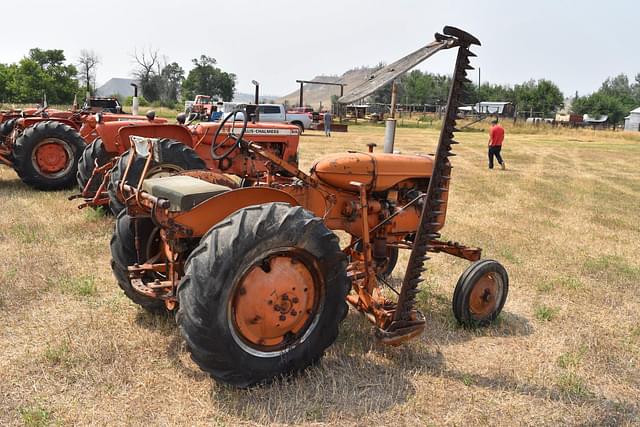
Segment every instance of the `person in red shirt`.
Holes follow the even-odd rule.
[[[501,166],[502,170],[505,170],[505,163],[501,156],[501,150],[504,139],[505,130],[502,126],[498,124],[498,120],[496,119],[492,121],[492,126],[490,130],[489,136],[488,147],[489,169],[493,169],[494,165],[494,155],[498,162]]]

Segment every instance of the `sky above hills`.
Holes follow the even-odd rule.
[[[433,33],[446,25],[457,26],[477,36],[484,44],[476,50],[475,67],[481,67],[481,81],[514,84],[530,79],[548,78],[557,83],[566,96],[596,91],[605,78],[624,72],[631,78],[640,72],[640,56],[636,51],[640,40],[637,21],[640,14],[640,1],[614,0],[605,3],[588,0],[579,2],[540,0],[535,3],[493,0],[477,1],[466,0],[448,1],[389,0],[308,2],[284,0],[224,2],[214,0],[133,2],[123,1],[69,3],[69,8],[52,1],[33,0],[3,4],[3,47],[0,51],[0,63],[17,62],[32,47],[64,49],[69,61],[76,61],[81,49],[91,49],[100,55],[97,83],[103,83],[112,77],[129,77],[135,66],[132,53],[147,48],[157,49],[170,62],[176,61],[187,70],[191,67],[191,59],[203,54],[216,58],[220,67],[237,75],[237,91],[253,92],[252,80],[258,80],[264,93],[284,95],[296,89],[295,79],[310,79],[318,75],[339,75],[351,68],[395,60],[433,40]],[[420,65],[419,69],[449,74],[453,67],[453,52],[445,52]],[[477,81],[477,72],[470,77]]]

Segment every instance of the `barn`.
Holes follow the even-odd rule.
[[[640,131],[640,106],[630,112],[629,116],[625,117],[625,130],[630,131]]]

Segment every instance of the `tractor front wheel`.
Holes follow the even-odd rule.
[[[149,312],[158,314],[166,312],[166,307],[163,301],[140,294],[133,288],[128,272],[128,267],[137,264],[142,264],[155,256],[159,251],[159,230],[149,218],[138,218],[138,233],[140,248],[136,251],[135,238],[135,226],[133,218],[122,211],[117,217],[110,245],[112,257],[111,263],[112,271],[120,287],[128,298]]]
[[[85,142],[76,130],[65,124],[53,121],[39,123],[28,128],[17,138],[13,153],[14,159],[14,168],[24,183],[41,190],[58,190],[68,188],[74,185],[78,162],[82,152],[85,147]]]
[[[79,187],[81,191],[84,190],[91,177],[96,166],[103,166],[113,157],[104,149],[104,145],[101,138],[97,138],[91,143],[87,145],[83,151],[78,163],[78,168],[76,176]],[[102,183],[103,178],[103,174],[96,174],[91,181],[91,185],[88,189],[93,196]]]
[[[470,265],[461,276],[456,286],[453,297],[453,312],[459,323],[465,326],[485,326],[495,320],[501,311],[507,298],[509,281],[505,268],[495,260],[479,260]]]
[[[321,220],[302,208],[282,203],[269,203],[241,209],[209,230],[187,260],[184,276],[178,288],[179,309],[177,319],[180,330],[188,345],[193,360],[216,380],[241,387],[245,387],[304,369],[321,358],[324,352],[336,339],[340,323],[347,314],[346,296],[350,288],[346,273],[346,256],[341,252],[336,235],[327,228]]]
[[[201,170],[206,168],[205,163],[192,148],[179,141],[164,138],[157,141],[153,155],[158,157],[152,160],[148,171],[145,178],[159,177],[168,176],[186,170]],[[118,185],[126,169],[131,154],[128,150],[120,157],[111,171],[107,189],[110,200],[109,207],[114,214],[117,214],[125,208],[124,203],[118,199]],[[140,156],[134,159],[128,174],[126,183],[132,185],[137,185],[143,172],[146,160],[147,159]]]

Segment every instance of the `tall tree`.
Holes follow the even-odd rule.
[[[190,70],[187,77],[182,85],[182,96],[186,99],[192,99],[198,94],[202,94],[219,97],[226,101],[230,101],[234,96],[236,76],[232,73],[228,73],[215,66],[217,62],[214,58],[204,55],[201,56],[192,60],[194,68]]]
[[[41,102],[45,94],[49,103],[56,104],[70,103],[78,91],[78,83],[76,79],[77,71],[74,65],[64,63],[65,59],[63,50],[44,50],[36,48],[30,50],[28,55],[16,64],[9,66],[10,81],[8,83],[13,101],[26,103]]]
[[[138,80],[143,96],[149,101],[154,101],[159,100],[160,96],[158,89],[157,69],[159,52],[151,48],[149,48],[140,52],[135,49],[133,56],[137,66],[133,72],[134,77]]]
[[[164,102],[174,102],[178,100],[179,92],[182,84],[185,79],[185,71],[175,62],[173,62],[164,66],[160,74],[163,81],[163,89],[161,97]]]
[[[98,55],[92,50],[82,49],[77,63],[79,70],[79,80],[85,87],[87,93],[92,93],[95,89],[95,82],[96,68],[100,61]]]

